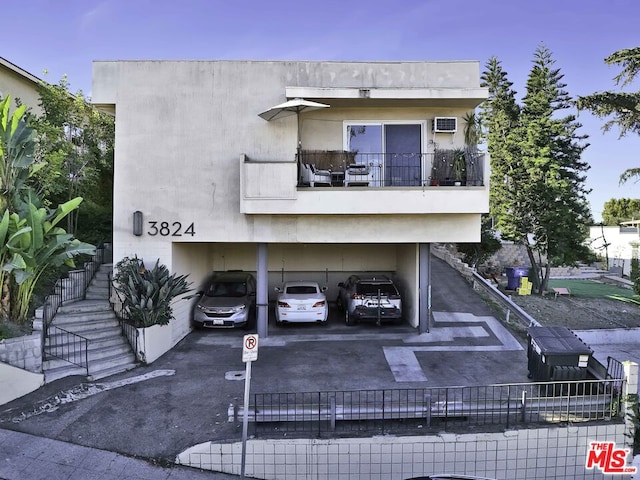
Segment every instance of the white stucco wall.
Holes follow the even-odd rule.
[[[640,234],[638,228],[625,228],[617,226],[591,226],[589,231],[590,239],[590,249],[604,259],[608,253],[609,264],[609,268],[617,267],[622,268],[622,275],[629,275],[631,271],[631,260],[634,255],[634,250],[637,257],[640,246]],[[608,244],[606,248],[604,244]]]
[[[590,441],[603,441],[616,442],[621,449],[625,441],[624,424],[592,424],[524,429],[493,433],[443,434],[428,436],[397,437],[390,435],[370,438],[262,440],[251,439],[247,441],[246,475],[252,478],[280,480],[311,480],[398,480],[437,473],[455,473],[507,480],[522,479],[555,479],[559,480],[604,478],[600,470],[586,470],[585,465]],[[177,463],[203,469],[235,474],[240,473],[242,443],[207,442],[190,448],[177,456]]]
[[[325,89],[316,94],[336,97],[362,88],[371,89],[371,102],[359,103],[343,98],[326,99],[332,107],[301,115],[300,123],[304,149],[343,149],[345,121],[418,121],[423,127],[422,152],[431,153],[435,147],[450,148],[463,145],[462,120],[456,134],[433,134],[429,127],[434,116],[464,116],[487,94],[479,86],[479,62],[341,62],[163,61],[94,61],[92,99],[95,104],[112,107],[116,117],[114,184],[114,264],[123,257],[136,255],[150,264],[158,259],[174,272],[187,273],[198,283],[212,270],[236,268],[255,272],[257,242],[269,244],[270,292],[284,269],[313,277],[330,288],[329,299],[336,294],[336,284],[354,271],[383,271],[398,274],[407,291],[409,316],[417,316],[417,242],[479,241],[481,213],[488,211],[488,187],[475,187],[431,195],[424,190],[382,189],[338,189],[326,197],[297,189],[295,171],[288,167],[294,163],[297,139],[295,115],[268,123],[257,114],[285,100],[287,90]],[[260,196],[263,182],[278,198],[274,212],[266,212],[264,203],[254,212],[242,211],[241,178],[252,183],[245,191]],[[191,302],[175,302],[172,337],[175,342],[187,333]],[[244,157],[254,162],[286,162],[269,164],[269,175],[252,170],[241,174]],[[140,210],[145,220],[141,236],[132,233],[133,213]]]

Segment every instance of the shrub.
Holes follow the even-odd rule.
[[[139,328],[148,327],[154,325],[167,325],[172,317],[171,301],[176,297],[188,293],[191,289],[191,283],[187,281],[187,275],[176,276],[175,274],[171,275],[167,267],[156,261],[155,265],[151,270],[146,268],[143,261],[136,257],[132,258],[126,257],[116,264],[116,273],[114,277],[114,286],[123,304],[123,308],[132,324]],[[192,298],[190,295],[182,299]]]

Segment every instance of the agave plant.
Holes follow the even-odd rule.
[[[140,328],[156,325],[167,325],[172,317],[172,308],[171,304],[173,299],[190,291],[191,283],[187,281],[188,275],[179,275],[171,274],[166,266],[159,263],[159,258],[152,269],[147,269],[143,261],[136,257],[132,258],[126,257],[116,264],[117,272],[114,276],[114,288],[122,301],[123,307],[133,325]],[[187,295],[181,299],[187,299],[192,297]]]

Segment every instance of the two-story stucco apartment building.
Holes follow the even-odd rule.
[[[96,61],[93,66],[93,103],[114,112],[116,123],[114,226],[114,263],[126,256],[136,255],[152,265],[157,258],[176,273],[187,274],[197,284],[213,271],[242,269],[257,275],[258,334],[268,335],[267,304],[276,286],[289,279],[315,280],[328,287],[327,297],[334,300],[338,283],[356,272],[382,272],[393,276],[402,290],[405,321],[425,331],[430,305],[429,244],[436,242],[477,242],[480,238],[480,216],[488,211],[489,192],[487,158],[477,152],[466,157],[465,180],[457,187],[454,161],[464,143],[464,115],[474,110],[489,94],[481,87],[478,61],[425,62],[208,61]],[[178,301],[171,326],[174,343],[189,332],[190,304]],[[290,99],[301,105],[309,101],[323,104],[296,114],[272,116]]]

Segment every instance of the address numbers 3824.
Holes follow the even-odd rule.
[[[195,234],[195,228],[193,222],[187,226],[178,221],[171,222],[165,221],[148,221],[148,227],[147,234],[151,236],[157,236],[155,235],[178,237],[185,235],[194,236]]]

